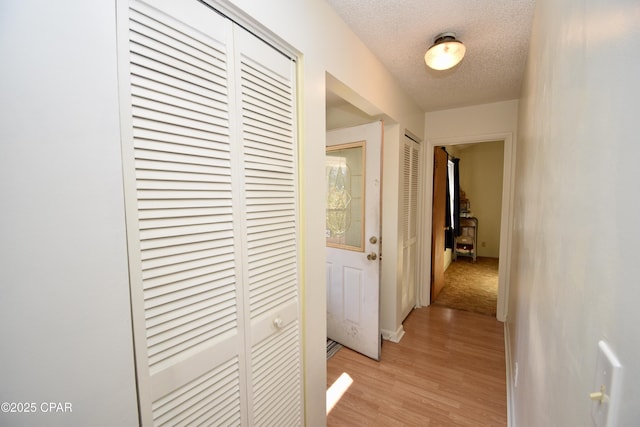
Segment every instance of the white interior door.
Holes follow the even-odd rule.
[[[379,329],[380,229],[380,173],[382,138],[382,121],[369,124],[327,132],[326,178],[327,186],[326,252],[327,260],[327,337],[376,360],[380,358],[381,335]]]

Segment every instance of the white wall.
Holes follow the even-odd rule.
[[[477,256],[499,258],[501,216],[501,205],[503,174],[504,141],[491,141],[467,146],[456,155],[460,160],[460,184],[470,202],[472,214],[478,219],[478,243]]]
[[[355,126],[370,123],[376,120],[376,118],[368,115],[351,104],[346,103],[341,105],[332,107],[326,109],[326,116],[327,130],[332,130],[342,128]]]
[[[447,142],[451,139],[469,136],[483,136],[489,134],[508,132],[515,133],[517,129],[518,105],[518,99],[500,102],[431,112],[427,112],[425,116],[425,137],[428,141],[441,142]]]
[[[602,339],[608,341],[623,365],[622,395],[613,398],[619,406],[618,427],[637,425],[640,418],[640,336],[638,332],[640,291],[637,243],[640,233],[636,224],[640,207],[638,121],[640,57],[634,53],[640,44],[640,5],[637,1],[541,0],[537,3],[520,113],[518,145],[511,293],[508,325],[512,358],[519,366],[518,386],[513,391],[517,426],[564,425],[591,426],[589,392],[593,391],[597,344]]]
[[[400,189],[402,184],[399,173],[401,166],[402,157],[401,153],[404,136],[403,129],[397,124],[386,124],[384,128],[382,184],[382,204],[381,215],[382,241],[381,250],[382,254],[380,284],[381,288],[380,299],[380,326],[382,337],[396,342],[403,336],[402,323],[403,244],[399,217],[401,204],[401,197],[403,193]]]
[[[2,2],[0,9],[0,171],[0,402],[36,403],[36,413],[24,414],[0,413],[0,425],[63,426],[132,426],[138,423],[132,344],[120,152],[116,65],[115,7],[111,2],[57,2],[20,0]],[[41,404],[47,402],[70,402],[72,412],[53,414],[43,412]]]

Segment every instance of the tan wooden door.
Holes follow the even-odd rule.
[[[444,267],[445,233],[446,199],[446,188],[447,166],[448,158],[447,153],[436,146],[434,154],[434,168],[432,218],[432,242],[431,265],[431,303],[435,300],[444,286]]]

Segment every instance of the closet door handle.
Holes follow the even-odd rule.
[[[284,326],[284,321],[280,318],[279,317],[273,320],[273,325],[278,329],[282,329]]]

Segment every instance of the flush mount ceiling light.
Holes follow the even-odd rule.
[[[434,43],[427,51],[424,57],[426,65],[435,70],[446,70],[451,68],[458,64],[464,57],[466,49],[463,43],[456,39],[455,33],[449,32],[445,32],[436,36]]]

